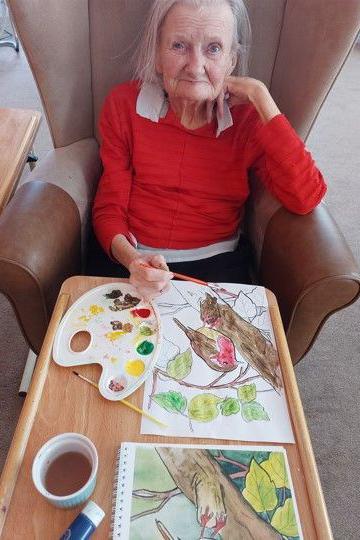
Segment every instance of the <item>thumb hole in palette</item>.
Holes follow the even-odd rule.
[[[91,344],[92,338],[90,332],[83,330],[77,332],[71,337],[69,345],[71,351],[77,353],[82,353],[87,351]]]

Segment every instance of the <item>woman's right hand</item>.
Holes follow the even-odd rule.
[[[170,287],[170,281],[173,277],[173,275],[170,271],[163,256],[159,254],[152,255],[145,255],[134,258],[128,267],[130,274],[129,281],[138,291],[142,298],[150,300],[158,296],[167,291]]]

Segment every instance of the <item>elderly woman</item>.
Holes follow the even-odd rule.
[[[175,271],[210,281],[247,282],[248,248],[241,232],[244,205],[249,193],[248,172],[252,168],[268,189],[290,212],[307,214],[320,202],[326,191],[325,183],[313,160],[262,82],[243,76],[249,51],[250,26],[242,0],[154,0],[138,55],[137,80],[116,86],[106,100],[101,114],[100,127],[102,137],[101,156],[104,168],[93,208],[94,230],[101,245],[110,257],[119,264],[118,276],[128,269],[131,281],[145,297],[153,297],[167,289]]]

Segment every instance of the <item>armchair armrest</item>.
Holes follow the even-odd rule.
[[[99,147],[97,141],[93,138],[86,138],[64,147],[57,148],[48,152],[25,179],[25,183],[34,180],[40,180],[56,185],[61,188],[70,195],[78,207],[82,229],[82,250],[84,251],[86,243],[88,223],[89,219],[91,206],[101,172],[101,163],[99,153]]]
[[[72,198],[62,189],[55,185],[40,181],[31,181],[20,187],[2,213],[0,217],[0,290],[9,299],[12,304],[24,335],[34,352],[39,352],[57,295],[63,281],[68,277],[81,272],[80,247],[80,222],[78,209]]]
[[[360,293],[360,278],[358,266],[343,236],[329,212],[325,204],[321,204],[308,215],[302,216],[292,214],[283,208],[277,210],[268,221],[264,235],[259,266],[259,278],[261,283],[274,292],[277,298],[287,336],[290,351],[294,365],[302,358],[312,345],[317,334],[325,321],[331,314],[355,301]]]

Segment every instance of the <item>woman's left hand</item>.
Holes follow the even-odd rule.
[[[229,107],[241,104],[252,103],[257,110],[264,124],[277,115],[281,113],[274,101],[265,84],[256,79],[248,77],[238,77],[230,76],[225,79],[223,90],[218,98],[217,102],[220,114],[223,114],[223,104],[224,96],[228,95],[228,101]]]
[[[268,95],[271,97],[265,84],[256,79],[248,77],[240,77],[230,76],[225,79],[224,92],[229,94],[229,105],[232,106],[252,102],[257,99],[261,99]]]

